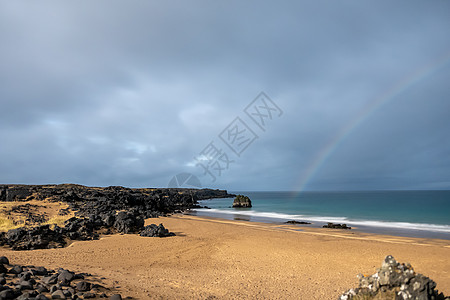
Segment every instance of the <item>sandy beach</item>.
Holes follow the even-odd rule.
[[[12,251],[3,247],[0,254],[8,257],[13,264],[30,264],[52,268],[62,267],[77,272],[88,272],[123,295],[141,299],[330,299],[335,299],[346,290],[358,284],[357,274],[373,274],[386,255],[393,255],[398,261],[411,263],[415,270],[433,279],[437,284],[437,289],[450,295],[450,241],[443,240],[408,238],[367,234],[341,230],[323,229],[309,229],[305,227],[203,218],[184,215],[175,215],[170,217],[146,220],[146,224],[162,223],[177,236],[166,238],[145,238],[135,234],[106,236],[97,241],[75,242],[66,248],[28,251]]]

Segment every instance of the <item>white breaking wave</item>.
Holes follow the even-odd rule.
[[[344,223],[348,225],[354,225],[389,228],[393,228],[439,232],[450,233],[450,225],[443,225],[419,223],[399,222],[368,220],[354,220],[343,217],[335,217],[313,216],[289,214],[269,212],[245,211],[237,211],[214,209],[197,209],[197,211],[212,213],[236,215],[244,215],[252,217],[257,217],[282,220],[293,220],[304,221],[321,222]]]

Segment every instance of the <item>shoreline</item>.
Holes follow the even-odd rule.
[[[405,238],[332,229],[301,228],[297,226],[208,218],[176,214],[168,217],[146,219],[146,224],[161,223],[177,236],[162,238],[147,238],[132,234],[119,234],[103,236],[100,240],[75,242],[67,248],[26,251],[14,251],[2,248],[2,255],[7,255],[12,263],[51,267],[62,267],[79,272],[88,272],[97,278],[105,278],[102,282],[124,296],[129,296],[139,299],[205,299],[209,298],[228,299],[234,298],[247,299],[261,298],[306,299],[334,299],[358,283],[357,274],[373,274],[387,255],[392,255],[400,262],[410,262],[417,273],[421,273],[436,281],[438,290],[450,295],[450,260],[450,240]]]
[[[299,218],[295,215],[290,216],[286,214],[282,214],[262,212],[256,212],[249,210],[242,209],[242,210],[237,209],[232,211],[216,209],[193,209],[185,212],[185,214],[202,217],[208,217],[231,220],[238,220],[250,222],[259,222],[277,224],[283,224],[289,220],[304,221],[310,222],[313,224],[305,225],[298,225],[304,228],[321,228],[329,222],[345,224],[353,228],[350,231],[377,234],[383,234],[401,237],[442,239],[450,240],[450,226],[446,225],[424,224],[417,223],[364,220],[354,221],[343,218],[331,217],[325,217],[303,216]],[[201,204],[208,204],[206,202]],[[414,228],[407,228],[409,226]]]
[[[311,227],[309,225],[280,223],[274,222],[264,222],[241,220],[234,220],[216,217],[206,216],[197,216],[184,213],[171,216],[171,218],[181,217],[184,219],[189,219],[199,221],[225,224],[255,228],[263,230],[291,232],[312,235],[334,237],[338,238],[362,240],[411,245],[432,246],[430,245],[446,247],[450,249],[450,240],[437,238],[423,237],[415,237],[399,236],[386,233],[376,233],[363,231],[356,228],[354,230],[323,228],[321,226]]]

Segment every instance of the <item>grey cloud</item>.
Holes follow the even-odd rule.
[[[258,131],[260,138],[214,183],[201,176],[204,185],[234,189],[292,189],[326,145],[369,104],[398,83],[450,51],[450,41],[444,28],[449,28],[450,5],[446,2],[400,1],[346,1],[286,2],[276,3],[258,1],[215,3],[204,1],[167,3],[106,1],[69,3],[49,1],[34,4],[16,1],[0,3],[0,96],[1,182],[43,183],[48,182],[74,182],[92,185],[118,185],[137,186],[165,185],[176,172],[186,171],[201,175],[201,169],[192,165],[193,158],[228,125],[261,90],[266,91],[286,113],[272,122],[266,133]],[[343,140],[309,182],[308,189],[449,188],[449,143],[447,137],[450,126],[446,113],[449,109],[447,81],[449,71],[448,64],[406,89],[391,102],[377,110]]]

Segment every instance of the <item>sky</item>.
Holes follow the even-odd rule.
[[[232,190],[296,190],[301,191],[431,189],[450,189],[450,0],[315,1],[35,1],[0,1],[0,182],[31,184],[74,183],[93,186],[161,187],[189,185]]]

